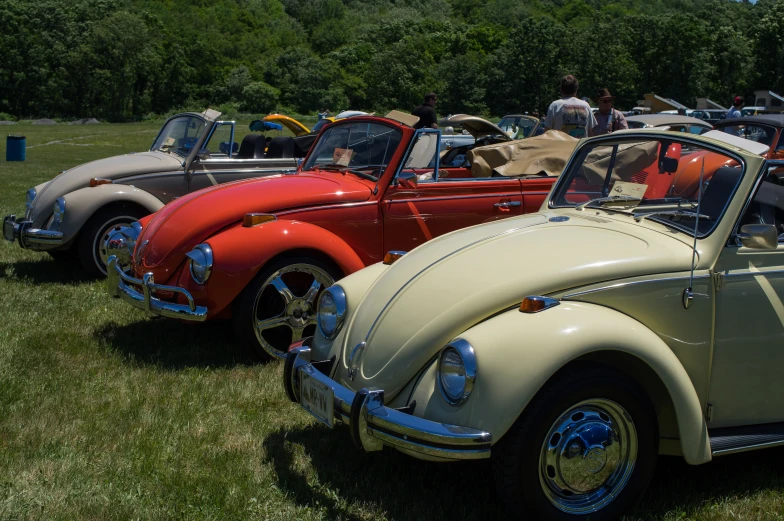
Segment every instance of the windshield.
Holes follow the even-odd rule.
[[[314,145],[303,170],[310,170],[322,167],[341,167],[362,172],[378,179],[383,173],[398,147],[402,137],[402,131],[378,123],[358,122],[333,125],[325,129],[318,140]]]
[[[721,131],[772,147],[776,132],[776,128],[770,126],[757,124],[747,124],[745,125],[727,125],[719,128]]]
[[[321,128],[330,123],[331,123],[331,121],[325,118],[318,121],[314,126],[311,131],[312,132],[318,132],[322,129]]]
[[[530,137],[533,130],[537,124],[537,120],[526,117],[518,116],[505,116],[500,121],[497,126],[513,139],[520,139]]]
[[[709,234],[720,219],[742,176],[744,166],[738,160],[728,155],[680,140],[661,137],[645,137],[603,142],[581,147],[562,179],[550,205],[561,207],[601,207],[607,210],[630,212],[639,218],[650,212],[650,218],[693,234],[699,198],[700,219],[698,229],[700,237]]]
[[[173,152],[183,157],[187,156],[203,133],[206,127],[206,123],[202,118],[194,116],[180,116],[169,120],[164,126],[150,149],[152,151],[156,150],[169,153]]]

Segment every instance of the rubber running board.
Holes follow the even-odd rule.
[[[717,456],[784,445],[784,423],[771,424],[711,429],[709,433],[712,455]]]

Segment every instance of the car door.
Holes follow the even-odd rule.
[[[189,187],[192,192],[206,187],[242,179],[295,171],[297,167],[297,160],[293,158],[238,158],[239,144],[234,132],[234,124],[227,122],[217,122],[196,159],[192,162],[189,178]],[[233,144],[230,152],[229,143]]]
[[[438,161],[439,147],[439,134],[433,130],[421,129],[415,137],[401,168],[382,198],[382,211],[384,222],[384,250],[399,250],[408,251],[437,236],[465,227],[522,214],[525,209],[519,179],[503,177],[473,178],[468,168],[439,169]],[[416,182],[410,179],[411,175],[416,175]]]
[[[784,162],[769,162],[738,225],[751,224],[774,224],[779,235],[778,248],[770,250],[754,249],[738,245],[733,237],[722,252],[715,268],[718,281],[716,295],[714,343],[709,399],[712,411],[712,427],[771,423],[784,421],[784,281],[784,171],[780,170]]]

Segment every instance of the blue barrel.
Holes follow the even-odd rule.
[[[26,136],[8,135],[6,143],[6,161],[25,161],[26,157]]]

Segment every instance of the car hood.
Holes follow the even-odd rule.
[[[541,295],[598,282],[656,273],[689,270],[693,251],[685,242],[635,223],[631,218],[626,222],[571,210],[564,213],[570,219],[564,222],[551,222],[550,218],[563,213],[535,213],[457,231],[428,242],[404,256],[382,274],[364,296],[349,320],[341,351],[344,366],[355,346],[364,341],[368,346],[361,352],[359,375],[349,385],[356,390],[370,385],[383,389],[390,399],[447,343],[473,325],[498,312],[519,304],[526,295]],[[478,363],[481,367],[482,353],[477,353]]]
[[[70,169],[57,176],[44,186],[37,195],[33,205],[33,216],[34,226],[43,226],[44,222],[51,214],[53,205],[56,199],[76,190],[88,187],[91,178],[100,178],[116,180],[124,177],[161,172],[182,170],[182,159],[178,156],[156,151],[152,152],[133,153],[101,159],[80,165]]]
[[[135,261],[143,271],[153,270],[157,280],[166,280],[182,261],[185,254],[195,246],[226,227],[240,222],[246,213],[272,213],[282,210],[330,204],[367,201],[373,191],[368,185],[338,173],[298,173],[237,181],[204,189],[174,200],[155,213],[144,228],[141,235],[137,240],[137,248],[146,242],[141,257]]]
[[[476,139],[488,136],[496,136],[500,139],[505,140],[511,140],[506,132],[496,125],[482,118],[470,115],[460,114],[444,118],[439,123],[440,126],[460,126],[467,131]]]

